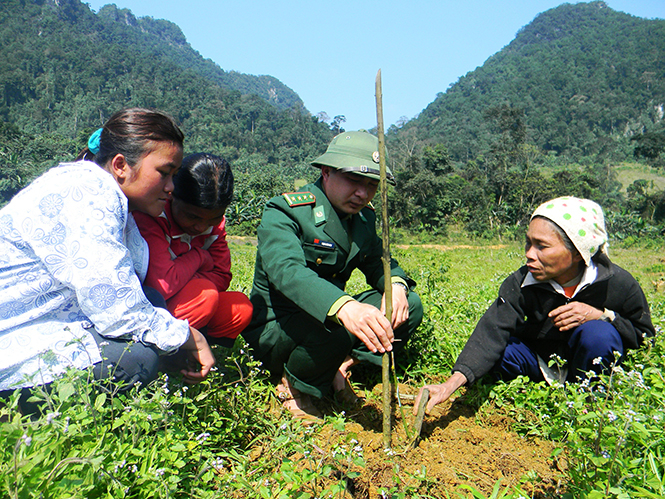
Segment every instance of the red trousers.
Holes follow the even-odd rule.
[[[204,279],[193,279],[185,285],[183,289],[167,300],[167,306],[172,315],[179,319],[187,319],[190,326],[199,329],[207,327],[206,335],[214,337],[222,337],[235,339],[249,323],[252,317],[253,307],[247,296],[241,292],[231,291],[219,292],[216,287],[211,281]]]

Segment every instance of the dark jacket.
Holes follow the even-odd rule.
[[[505,350],[509,337],[516,337],[527,343],[546,361],[553,353],[567,359],[567,341],[574,330],[562,332],[555,327],[548,315],[550,311],[571,301],[583,302],[601,310],[608,309],[617,314],[612,323],[619,333],[625,349],[635,349],[655,333],[647,301],[639,284],[628,272],[601,256],[594,260],[598,269],[597,279],[582,289],[571,299],[555,291],[549,283],[541,283],[521,287],[528,272],[526,265],[513,273],[502,283],[497,300],[493,303],[480,320],[457,360],[453,370],[465,374],[469,385],[490,371]]]

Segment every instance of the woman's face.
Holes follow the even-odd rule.
[[[171,212],[175,222],[181,228],[188,234],[194,236],[202,233],[212,226],[218,226],[221,222],[224,216],[225,208],[213,209],[200,208],[184,202],[175,197],[171,204]]]
[[[534,218],[530,224],[526,236],[525,250],[528,270],[537,281],[544,281],[553,280],[560,284],[565,284],[577,276],[580,272],[581,256],[576,252],[571,252],[566,246],[561,236],[549,221],[543,218]]]
[[[183,153],[180,145],[165,141],[161,142],[155,142],[149,153],[142,157],[134,167],[129,168],[124,176],[116,176],[121,189],[127,198],[130,211],[140,211],[155,217],[161,214],[174,188],[173,177],[180,166],[183,158]]]

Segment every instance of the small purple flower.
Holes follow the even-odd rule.
[[[210,433],[206,432],[203,432],[196,437],[196,440],[199,442],[204,442],[210,437]]]
[[[224,467],[224,463],[222,457],[218,457],[212,461],[211,464],[214,469],[218,471],[221,471]]]
[[[31,443],[32,443],[32,437],[28,436],[26,433],[24,433],[21,438],[22,442],[26,447],[30,447]]]
[[[62,413],[58,412],[53,412],[55,413],[48,413],[46,417],[46,423],[49,425],[51,425],[54,419],[58,417]]]

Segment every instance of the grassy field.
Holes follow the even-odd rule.
[[[665,177],[661,168],[653,168],[647,165],[632,163],[626,163],[614,167],[617,174],[618,181],[621,182],[624,192],[635,180],[646,180],[649,185],[648,192],[652,193],[656,191],[661,191],[665,189]]]
[[[185,387],[177,377],[162,377],[155,385],[125,396],[99,392],[86,373],[73,373],[57,383],[50,394],[37,395],[46,399],[46,413],[34,420],[19,415],[14,398],[0,410],[0,497],[20,498],[121,497],[220,497],[296,498],[415,497],[585,497],[648,498],[665,497],[664,373],[665,347],[660,334],[654,344],[629,356],[625,364],[591,386],[549,387],[519,379],[509,384],[480,384],[467,391],[463,401],[480,427],[497,418],[510,422],[508,430],[519,440],[544,439],[556,450],[544,459],[564,460],[563,479],[556,492],[546,488],[528,488],[538,480],[535,472],[512,486],[498,480],[493,488],[467,480],[465,487],[438,489],[428,475],[428,455],[403,452],[399,457],[420,468],[406,479],[396,455],[387,452],[369,456],[347,430],[354,416],[330,406],[324,425],[305,429],[279,411],[266,375],[239,339],[232,350],[217,348],[218,367],[209,379],[195,387]],[[523,262],[523,248],[516,242],[452,244],[443,241],[427,246],[395,246],[394,255],[416,282],[426,310],[423,325],[397,361],[399,382],[414,386],[445,377],[481,314],[492,301],[502,280]],[[651,304],[653,321],[660,333],[665,319],[665,263],[661,246],[653,244],[648,248],[611,248],[611,259],[631,272],[641,284]],[[232,289],[250,291],[255,249],[249,240],[231,245],[234,260]],[[363,490],[351,487],[368,468],[380,469],[389,477],[379,482],[374,473]],[[378,380],[375,373],[361,371],[353,379],[369,391]],[[355,292],[364,289],[362,276],[354,274],[348,290]]]
[[[627,188],[637,180],[646,180],[648,184],[647,192],[652,193],[657,191],[661,191],[665,189],[665,176],[662,168],[652,167],[643,163],[629,162],[625,162],[618,164],[610,165],[616,174],[618,180],[622,187],[621,191],[625,193]],[[555,173],[562,170],[583,169],[582,165],[567,165],[564,167],[548,168],[544,168],[540,171],[547,177],[551,177]]]

